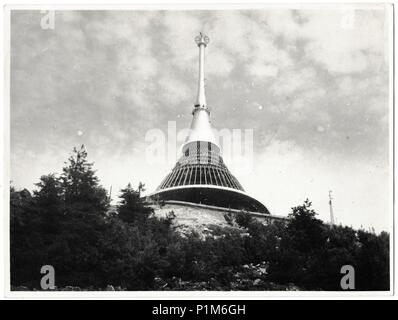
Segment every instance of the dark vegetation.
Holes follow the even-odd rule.
[[[130,185],[121,191],[117,213],[108,214],[109,200],[107,193],[100,185],[92,166],[87,160],[87,153],[83,147],[74,151],[60,175],[51,174],[41,177],[33,194],[26,190],[17,191],[11,186],[10,205],[11,284],[15,290],[31,290],[40,288],[41,266],[48,264],[54,266],[57,289],[66,288],[89,290],[101,290],[107,287],[129,290],[340,290],[341,266],[349,264],[355,267],[355,290],[389,290],[389,234],[385,232],[378,234],[342,226],[331,227],[318,219],[308,200],[302,205],[293,208],[288,221],[265,225],[243,214],[225,216],[230,227],[213,227],[211,235],[206,237],[194,231],[181,235],[173,225],[173,214],[164,219],[154,218],[152,209],[146,205],[140,197],[143,185],[135,189]]]

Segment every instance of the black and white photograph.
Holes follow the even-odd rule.
[[[6,7],[8,42],[6,46],[6,95],[10,96],[3,110],[8,127],[9,154],[5,154],[6,173],[3,184],[8,187],[5,208],[7,224],[7,285],[10,295],[44,291],[48,296],[61,291],[89,296],[97,292],[110,295],[144,292],[212,292],[265,294],[269,296],[304,292],[330,294],[376,293],[390,296],[393,282],[393,6],[387,3],[349,4],[340,3],[245,6],[160,6],[109,8],[102,6],[86,8]]]

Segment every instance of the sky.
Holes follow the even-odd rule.
[[[284,215],[308,198],[321,219],[329,221],[328,193],[332,190],[335,219],[342,224],[366,229],[389,230],[391,218],[390,121],[391,110],[389,101],[390,29],[389,7],[382,5],[336,5],[327,7],[303,6],[294,8],[276,7],[261,10],[123,11],[55,11],[54,15],[39,11],[13,11],[11,15],[11,180],[15,187],[33,190],[41,175],[60,172],[73,147],[84,144],[102,185],[108,190],[112,185],[112,196],[116,202],[118,191],[130,182],[136,186],[140,180],[146,184],[147,193],[153,192],[173,166],[175,159],[152,164],[145,156],[149,143],[146,137],[152,129],[167,133],[169,121],[175,121],[177,130],[189,127],[197,89],[198,49],[193,39],[200,31],[209,36],[210,42],[206,50],[206,94],[214,129],[253,130],[252,164],[249,171],[226,157],[226,164],[248,193],[264,203],[273,214]]]

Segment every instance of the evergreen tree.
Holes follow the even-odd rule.
[[[383,232],[379,235],[359,229],[358,233],[359,249],[357,252],[356,279],[357,285],[356,290],[389,290],[390,285],[389,258],[389,233]]]
[[[63,192],[60,180],[53,174],[40,177],[40,182],[35,185],[39,188],[33,192],[34,196],[36,215],[41,217],[41,225],[43,238],[51,237],[59,234],[62,230],[62,225],[64,214],[64,208],[62,196]]]
[[[56,250],[53,254],[53,258],[57,263],[59,282],[71,285],[79,285],[86,286],[95,284],[98,280],[101,270],[101,249],[99,245],[106,227],[106,213],[109,206],[109,199],[105,190],[99,184],[99,180],[93,169],[93,163],[89,163],[87,159],[87,153],[83,144],[80,149],[73,148],[73,153],[64,167],[61,177],[61,181],[64,212],[63,231],[58,240]]]
[[[291,243],[290,243],[293,248],[303,253],[310,254],[324,247],[326,240],[326,236],[324,229],[323,222],[316,218],[316,212],[311,208],[312,204],[307,198],[302,206],[292,207],[292,213],[288,215],[290,219],[287,226],[287,230],[289,234]]]
[[[41,220],[34,210],[34,200],[29,191],[25,189],[21,191],[17,191],[12,187],[10,191],[10,258],[11,284],[16,285],[24,285],[31,288],[36,284],[39,279],[39,275],[36,266],[40,264],[43,256],[43,241],[40,233],[41,229]]]
[[[144,201],[140,196],[140,195],[144,185],[140,182],[138,190],[135,190],[131,185],[131,183],[129,183],[126,188],[121,190],[121,194],[120,196],[121,200],[118,207],[119,218],[124,221],[129,223],[141,224],[148,220],[149,215],[153,213],[153,209],[147,206],[145,206]]]
[[[74,209],[86,211],[86,213],[94,213],[100,215],[104,215],[109,207],[109,199],[106,190],[99,185],[99,180],[92,168],[94,164],[87,161],[87,153],[83,144],[80,149],[74,148],[73,153],[68,160],[61,176],[62,185],[64,193],[64,198],[65,204]]]

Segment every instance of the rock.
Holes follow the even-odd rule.
[[[262,280],[258,278],[254,280],[253,285],[256,286],[260,285],[262,281]]]
[[[261,268],[261,267],[258,269],[261,274],[268,274],[267,269],[265,268]]]

